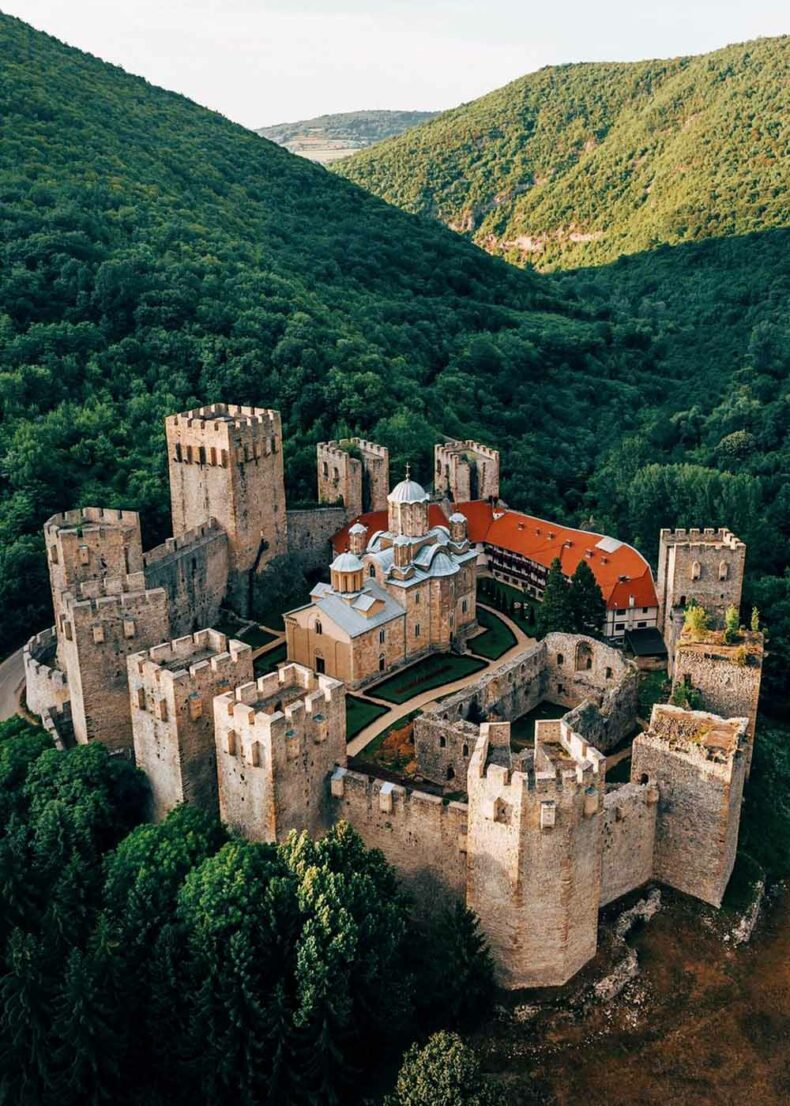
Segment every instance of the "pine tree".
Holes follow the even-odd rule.
[[[569,632],[572,627],[571,617],[570,590],[567,580],[562,571],[560,559],[556,557],[551,563],[544,592],[543,600],[537,614],[537,636],[542,637],[551,632]]]
[[[581,561],[574,572],[570,585],[570,625],[573,632],[597,638],[602,636],[606,612],[606,605],[599,586],[592,571],[586,561]]]

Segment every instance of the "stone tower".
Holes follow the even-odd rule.
[[[604,789],[604,757],[558,720],[536,725],[535,749],[516,757],[510,751],[510,723],[482,724],[468,774],[467,905],[477,913],[489,942],[501,984],[510,988],[562,985],[595,954],[601,879],[601,833]]]
[[[703,711],[690,711],[668,705],[655,705],[648,730],[635,738],[632,754],[631,781],[657,784],[659,792],[653,871],[654,878],[716,907],[720,906],[735,862],[746,763],[747,718],[724,719]]]
[[[44,531],[58,644],[59,663],[64,664],[62,638],[63,598],[66,592],[76,595],[83,583],[108,577],[117,579],[141,572],[144,568],[139,517],[136,512],[94,507],[87,507],[55,515],[45,523]]]
[[[132,726],[136,764],[146,772],[151,784],[153,818],[160,821],[177,803],[189,802],[214,815],[218,814],[213,698],[253,679],[252,651],[249,645],[226,638],[224,634],[212,629],[205,629],[127,657]]]
[[[342,500],[348,519],[366,512],[386,509],[387,495],[389,488],[389,452],[384,446],[359,438],[338,440],[317,444],[317,478],[319,502],[323,504],[335,504]]]
[[[330,779],[335,767],[346,763],[345,687],[340,681],[317,674],[298,664],[291,664],[214,699],[220,816],[231,828],[254,840],[279,842],[293,829],[317,836],[331,825]]]
[[[705,529],[675,530],[663,529],[660,536],[657,589],[659,604],[659,628],[663,635],[669,651],[674,643],[672,612],[677,607],[683,607],[693,598],[704,608],[713,622],[721,622],[728,606],[740,607],[746,552],[746,545],[726,529]]]
[[[500,456],[498,451],[471,440],[462,441],[448,440],[435,446],[434,467],[434,492],[437,497],[446,496],[456,502],[483,499],[499,499]]]
[[[142,572],[125,577],[85,581],[76,592],[66,592],[62,598],[63,612],[60,618],[64,667],[67,674],[75,739],[80,743],[99,740],[113,750],[130,751],[133,746],[126,659],[129,654],[168,639],[170,635],[167,597],[163,589],[146,590],[144,576]]]
[[[229,570],[228,600],[239,613],[250,614],[255,577],[274,557],[287,553],[287,535],[281,424],[279,413],[273,410],[217,404],[169,417],[166,423],[173,529],[176,538],[215,518],[227,533]]]

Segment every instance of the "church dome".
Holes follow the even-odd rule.
[[[330,565],[330,569],[335,572],[346,573],[361,571],[364,567],[362,562],[354,553],[346,552],[337,556]]]
[[[453,559],[447,553],[440,549],[433,557],[430,566],[430,574],[435,577],[440,576],[448,576],[456,574],[459,570]]]
[[[365,534],[367,533],[367,528],[363,525],[358,522],[351,526],[349,533],[350,535]]]
[[[387,500],[391,503],[423,503],[429,501],[429,497],[424,488],[415,481],[407,478],[395,486],[390,493]]]

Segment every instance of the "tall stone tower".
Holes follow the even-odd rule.
[[[455,502],[483,499],[499,499],[500,456],[498,451],[471,440],[448,440],[435,446],[435,458],[434,491],[437,496],[447,496]]]
[[[87,507],[54,515],[45,523],[44,531],[58,644],[59,662],[64,665],[62,619],[64,608],[64,595],[68,592],[75,596],[83,583],[109,578],[118,579],[141,572],[144,568],[139,516],[136,512],[96,507]]]
[[[719,907],[735,863],[747,752],[747,718],[724,719],[709,713],[660,704],[653,707],[650,727],[633,742],[631,781],[658,784],[659,798],[654,854],[653,878]]]
[[[728,606],[740,608],[746,552],[746,544],[726,529],[704,529],[676,530],[662,529],[660,536],[658,572],[659,626],[669,650],[674,641],[672,613],[674,608],[683,607],[693,598],[703,607],[713,621],[721,621]]]
[[[601,836],[604,787],[604,757],[558,721],[548,721],[537,725],[534,754],[510,754],[510,723],[483,723],[468,771],[469,814],[467,844],[468,862],[467,905],[477,913],[489,942],[501,984],[510,988],[562,985],[595,954],[601,879]]]
[[[249,645],[226,638],[224,634],[212,629],[205,630],[164,643],[127,657],[132,725],[136,764],[147,773],[151,784],[152,814],[155,820],[161,819],[178,803],[189,802],[214,815],[218,814],[213,698],[253,679],[252,651]]]
[[[144,576],[141,572],[126,577],[86,581],[74,592],[67,592],[62,596],[63,610],[60,620],[64,665],[68,680],[75,739],[80,743],[99,740],[115,751],[130,751],[133,746],[126,659],[129,654],[168,639],[170,635],[167,596],[163,589],[146,589]]]
[[[214,704],[220,815],[227,824],[250,839],[271,842],[281,841],[293,829],[317,836],[331,825],[330,778],[336,766],[346,764],[345,687],[340,681],[318,674],[298,664],[289,664],[272,673],[214,699]]]
[[[229,570],[228,600],[241,614],[250,614],[255,576],[275,557],[288,552],[281,421],[277,410],[217,404],[169,417],[166,423],[173,529],[176,539],[214,517],[228,534]]]
[[[359,438],[352,438],[338,441],[322,442],[317,444],[317,481],[319,502],[323,504],[335,504],[342,500],[348,518],[353,518],[365,512],[386,509],[387,495],[389,488],[389,451],[381,445]]]

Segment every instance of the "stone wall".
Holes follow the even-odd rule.
[[[344,525],[346,520],[346,511],[341,507],[324,507],[315,509],[287,510],[288,546],[289,555],[297,560],[303,572],[312,573],[326,567],[332,558],[331,540]]]
[[[728,530],[718,529],[661,530],[660,540],[657,587],[659,603],[659,629],[667,640],[673,608],[684,606],[693,598],[704,607],[713,620],[721,621],[728,606],[740,608],[746,553],[746,545]]]
[[[493,498],[499,499],[500,452],[470,440],[463,441],[449,440],[434,447],[434,495],[447,496],[456,502]]]
[[[299,665],[289,664],[272,673],[214,699],[214,717],[220,816],[233,829],[253,840],[282,841],[292,829],[318,835],[329,827],[332,817],[329,799],[329,779],[335,767],[346,762],[345,687],[337,681],[314,673]]]
[[[658,790],[654,785],[630,783],[607,792],[604,798],[602,837],[602,860],[600,902],[601,907],[651,880],[653,869],[653,856],[655,839]]]
[[[117,580],[90,581],[83,584],[78,595],[65,594],[62,620],[62,640],[70,697],[75,738],[80,744],[99,739],[112,750],[130,751],[133,746],[126,660],[129,654],[170,639],[167,598],[163,589],[145,590],[143,573]]]
[[[228,536],[216,520],[212,520],[177,537],[167,539],[165,543],[144,554],[145,581],[148,588],[164,588],[168,598],[172,635],[179,637],[216,624],[227,591],[229,567]]]
[[[28,710],[34,714],[43,716],[45,711],[60,708],[69,700],[69,690],[66,675],[56,665],[57,637],[55,628],[52,627],[31,638],[25,645],[23,654],[25,678],[25,697]]]
[[[342,502],[346,520],[366,512],[386,509],[389,489],[389,452],[385,447],[361,438],[317,443],[317,476],[318,498],[320,503],[334,505]]]
[[[729,720],[725,725],[738,725],[741,731],[736,751],[720,760],[711,759],[700,742],[682,743],[650,730],[638,736],[633,743],[631,781],[656,783],[659,791],[653,874],[656,879],[715,906],[719,907],[735,862],[745,772],[746,720]],[[700,712],[683,712],[676,708],[661,706],[661,712],[697,717],[702,727],[716,726],[723,721],[718,717]]]
[[[250,646],[227,638],[217,630],[205,629],[194,634],[166,642],[127,658],[132,726],[136,764],[147,773],[151,786],[153,819],[160,820],[178,803],[188,802],[213,815],[218,815],[217,782],[213,698],[253,679],[252,651]]]
[[[261,572],[274,557],[287,553],[287,525],[282,450],[282,432],[279,412],[267,409],[217,404],[166,418],[173,533],[177,538],[215,518],[228,535],[229,563],[229,602],[241,615],[249,613],[254,573]]]
[[[466,804],[455,802],[445,803],[441,797],[410,789],[341,768],[334,773],[331,786],[334,818],[347,820],[359,833],[368,847],[380,849],[414,896],[421,910],[432,910],[453,900],[464,901],[466,889],[466,838],[468,809]]]
[[[729,646],[717,635],[709,641],[695,642],[683,636],[677,643],[673,667],[673,689],[684,681],[701,692],[704,709],[724,717],[747,717],[749,721],[749,736],[753,740],[755,731],[764,653],[763,635],[759,633],[745,633],[743,642]]]

